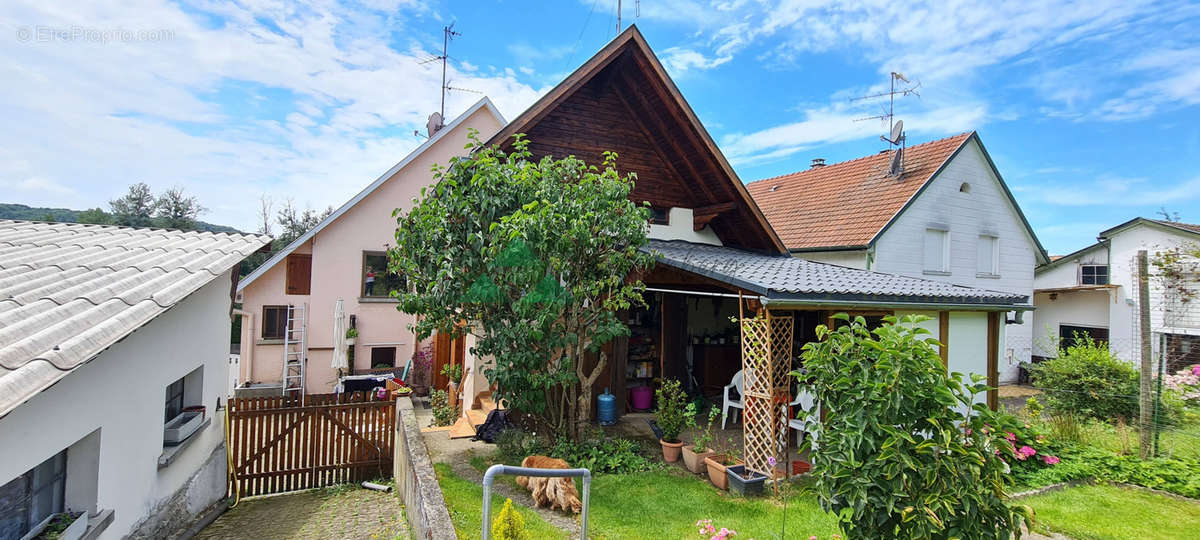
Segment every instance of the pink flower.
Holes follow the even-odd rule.
[[[1006,439],[1011,442],[1015,442],[1016,441],[1016,437],[1014,433],[1010,432],[1006,432],[1005,436],[1005,440]]]
[[[1050,455],[1046,455],[1041,459],[1048,465],[1055,465],[1061,461],[1058,457]]]
[[[777,462],[776,458],[772,456],[768,458],[768,462],[769,466],[774,467],[776,466]]]
[[[1198,376],[1200,376],[1200,364],[1196,364],[1191,367],[1191,371],[1193,375]]]
[[[1030,457],[1036,454],[1036,450],[1031,447],[1027,445],[1023,446],[1018,450],[1019,454],[1023,455],[1026,457]]]
[[[809,538],[809,540],[818,540],[818,537],[815,535],[811,535]]]

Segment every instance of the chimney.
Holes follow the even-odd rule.
[[[813,158],[811,164],[811,168],[817,168],[825,166],[825,158]]]

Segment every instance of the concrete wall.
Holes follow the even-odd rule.
[[[1037,247],[1024,226],[1015,208],[1004,193],[999,179],[993,173],[979,145],[973,141],[961,151],[896,220],[877,242],[871,270],[925,278],[962,285],[1032,296]],[[1033,323],[1029,316],[1023,324],[1006,324],[1006,344],[999,363],[1001,381],[1016,380],[1018,363],[1029,360],[1032,352]],[[948,228],[950,235],[950,271],[948,275],[927,274],[923,267],[924,235],[927,227]],[[999,243],[999,276],[982,276],[977,271],[977,245],[980,234],[995,235]],[[960,186],[965,182],[971,185],[969,193],[960,192]]]
[[[350,315],[357,315],[359,334],[355,348],[355,369],[369,368],[372,347],[396,347],[396,364],[402,366],[412,357],[415,337],[407,328],[414,318],[398,311],[396,302],[388,298],[362,298],[363,251],[382,252],[395,243],[396,219],[391,216],[395,209],[408,210],[422,188],[432,184],[431,165],[447,165],[452,157],[463,154],[468,128],[476,128],[483,140],[500,129],[500,122],[485,108],[481,108],[377,187],[373,192],[320,231],[299,252],[310,252],[312,256],[312,284],[310,296],[286,295],[284,277],[286,264],[282,261],[243,289],[243,309],[254,314],[254,335],[242,337],[243,381],[279,383],[282,375],[282,346],[260,343],[263,305],[307,302],[309,311],[308,341],[309,359],[306,369],[306,383],[309,393],[331,392],[336,380],[336,373],[331,367],[333,339],[333,311],[337,299],[343,299],[348,324]],[[253,360],[246,360],[248,348],[253,348]],[[253,373],[245,373],[253,361]]]
[[[438,482],[415,416],[410,398],[402,397],[397,402],[394,466],[395,484],[404,506],[407,519],[414,539],[426,539],[453,540],[457,538]]]
[[[99,538],[166,537],[224,496],[225,464],[223,438],[223,414],[215,411],[217,400],[226,393],[230,297],[230,277],[227,272],[213,281],[0,420],[0,483],[9,481],[69,446],[67,499],[73,508],[114,511],[114,519]],[[185,404],[203,404],[212,423],[195,434],[173,463],[160,469],[157,462],[163,451],[164,402],[166,386],[200,367],[203,371],[203,394],[186,398]]]
[[[694,215],[692,209],[675,207],[668,210],[668,225],[650,224],[648,235],[650,239],[667,240],[682,240],[695,243],[707,244],[720,246],[724,244],[708,225],[699,231],[694,231]]]

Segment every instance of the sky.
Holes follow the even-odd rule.
[[[310,208],[338,207],[423,142],[413,134],[439,106],[441,66],[442,27],[454,23],[448,70],[452,87],[445,106],[451,119],[485,94],[511,120],[616,35],[616,0],[563,0],[547,3],[425,0],[178,2],[134,0],[80,2],[8,0],[0,4],[0,180],[0,202],[75,208],[104,207],[134,182],[148,182],[157,192],[178,186],[202,200],[205,221],[254,230],[260,197]],[[622,23],[636,24],[744,182],[806,168],[818,156],[832,163],[878,152],[887,122],[859,119],[882,113],[884,101],[853,99],[885,90],[893,70],[919,84],[918,94],[897,99],[894,114],[905,122],[910,145],[976,129],[1046,249],[1054,255],[1093,243],[1098,232],[1136,216],[1153,217],[1163,208],[1187,222],[1200,223],[1200,31],[1200,2],[1125,0],[1016,2],[1001,0],[934,3],[918,1],[623,0]]]

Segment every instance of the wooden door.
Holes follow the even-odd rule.
[[[452,341],[447,333],[435,333],[434,346],[434,357],[432,369],[432,389],[447,390],[449,379],[442,372],[443,366],[450,364],[455,365],[461,365],[465,351],[465,340],[461,337]]]
[[[311,274],[312,258],[311,254],[292,254],[287,257],[286,268],[286,294],[293,295],[306,295],[310,294],[311,288]]]

